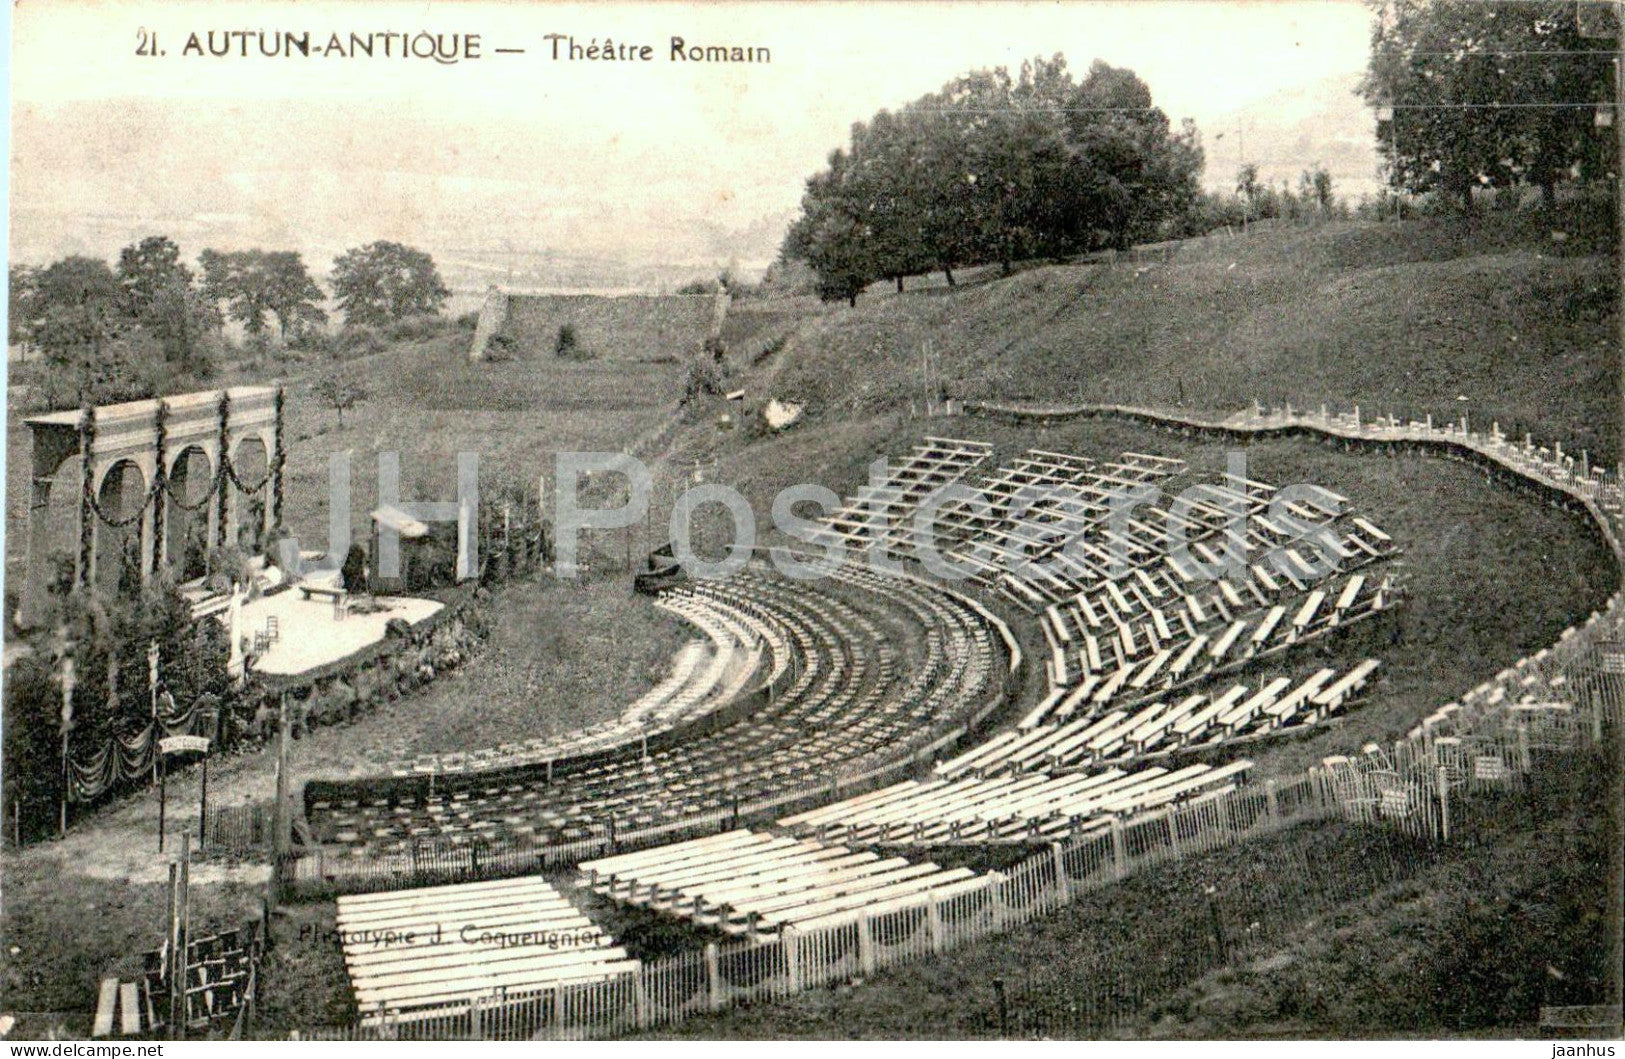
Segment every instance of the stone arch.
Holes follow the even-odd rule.
[[[134,519],[129,525],[114,526],[97,517],[93,531],[94,545],[92,566],[97,587],[110,594],[139,591],[146,557],[144,538],[145,518],[139,517],[144,510],[149,483],[142,467],[133,458],[120,458],[100,469],[96,479],[95,494],[102,517],[118,522]]]
[[[210,543],[210,505],[208,501],[214,485],[215,461],[204,445],[193,443],[185,446],[170,459],[167,471],[168,492],[164,499],[165,557],[176,579],[185,582],[206,574],[206,558]]]

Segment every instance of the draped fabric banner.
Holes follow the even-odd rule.
[[[157,738],[177,735],[208,734],[196,732],[200,714],[195,706],[169,708],[169,700],[161,700],[161,712],[156,725],[150,723],[134,735],[116,735],[91,752],[77,747],[70,759],[70,800],[77,803],[93,802],[119,783],[150,777]]]

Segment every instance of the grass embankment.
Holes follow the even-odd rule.
[[[958,286],[865,295],[854,310],[823,311],[796,330],[794,360],[776,381],[772,396],[805,402],[812,416],[828,422],[892,411],[922,398],[921,351],[928,345],[939,361],[944,393],[954,397],[1123,402],[1230,412],[1252,404],[1338,407],[1455,421],[1465,411],[1473,423],[1524,432],[1611,460],[1617,451],[1617,365],[1613,260],[1606,219],[1579,207],[1552,220],[1526,214],[1277,228],[1243,237],[1189,241],[1166,261],[1033,267],[1008,278],[990,277]]]

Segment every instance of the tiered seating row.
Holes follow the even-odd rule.
[[[927,437],[901,462],[888,468],[885,481],[861,486],[842,508],[827,516],[813,536],[814,540],[840,542],[847,547],[860,550],[870,547],[899,527],[906,530],[915,511],[924,500],[943,487],[959,480],[986,460],[991,454],[991,446],[983,442]]]
[[[1076,593],[1083,584],[1103,576],[1101,562],[1108,554],[1082,541],[1109,521],[1112,498],[1184,472],[1188,467],[1183,461],[1132,452],[1123,454],[1118,461],[1065,480],[1050,480],[1041,498],[1006,512],[1005,519],[968,539],[952,558],[976,570],[976,581],[997,588],[1019,606],[1032,611]],[[1147,538],[1163,539],[1158,532],[1146,529]],[[1091,548],[1102,553],[1092,561],[1086,554]]]
[[[948,499],[938,507],[933,525],[934,545],[939,551],[950,551],[952,545],[973,537],[995,532],[1010,519],[1011,512],[1058,487],[1087,484],[1094,476],[1096,462],[1089,458],[1034,449],[984,477],[973,489],[975,499]],[[913,547],[910,524],[893,528],[886,537],[893,550],[906,553]]]
[[[540,877],[341,897],[337,901],[336,925],[357,1006],[366,1022],[387,1016],[395,1021],[410,1019],[415,1008],[433,1015],[435,1007],[471,998],[521,993],[567,983],[597,981],[637,972],[641,964]]]
[[[594,837],[712,814],[794,792],[822,789],[840,769],[858,770],[901,758],[950,730],[999,690],[995,648],[985,620],[967,605],[905,579],[891,578],[854,565],[835,576],[848,587],[842,594],[749,571],[727,582],[704,582],[694,592],[735,608],[747,600],[773,614],[783,627],[802,668],[782,694],[716,731],[575,769],[479,783],[478,778],[397,798],[308,794],[307,816],[317,840],[368,856],[408,853],[416,843],[431,841],[458,845],[514,835],[546,844]],[[897,643],[920,643],[906,673]]]
[[[663,596],[657,605],[684,618],[708,636],[709,649],[691,643],[674,657],[671,672],[615,719],[561,736],[500,745],[476,751],[421,755],[388,766],[392,775],[466,773],[540,762],[558,762],[638,741],[714,710],[744,695],[760,671],[764,654],[771,669],[764,680],[775,680],[789,664],[789,647],[785,634],[771,619],[686,591]]]
[[[1075,775],[1017,774],[994,778],[939,778],[901,783],[870,794],[780,820],[780,825],[796,834],[823,841],[857,845],[918,846],[1015,843],[1051,840],[1108,827],[1112,821],[1160,809],[1174,803],[1231,791],[1251,767],[1250,761],[1239,761],[1220,767],[1198,764],[1175,770],[1157,766],[1130,772],[1117,768]]]
[[[1052,691],[1019,724],[1029,730],[1093,716],[1100,711],[1162,694],[1332,632],[1382,611],[1393,603],[1397,593],[1391,580],[1358,573],[1327,581],[1305,593],[1264,596],[1268,607],[1205,605],[1192,594],[1167,607],[1152,607],[1148,616],[1111,627],[1111,632],[1081,634],[1082,647],[1070,653],[1055,646],[1048,668]],[[1219,582],[1224,591],[1235,592],[1227,582]]]
[[[816,841],[739,830],[692,841],[580,864],[578,882],[603,895],[639,907],[657,910],[735,934],[772,934],[789,925],[806,931],[836,926],[895,907],[929,899],[938,900],[988,887],[997,877],[963,868],[950,869]]]
[[[1238,684],[1221,693],[1160,697],[1137,709],[1120,709],[1064,723],[1006,732],[960,756],[937,765],[937,774],[949,777],[971,774],[989,776],[1006,771],[1021,772],[1117,763],[1189,749],[1204,748],[1316,723],[1346,706],[1361,693],[1380,664],[1368,658],[1341,674],[1327,667],[1300,681],[1277,677],[1254,690]]]

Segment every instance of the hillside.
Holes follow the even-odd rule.
[[[636,296],[554,295],[510,295],[507,320],[500,334],[508,338],[520,355],[553,354],[561,330],[566,324],[574,329],[578,343],[590,356],[622,361],[691,356],[699,351],[711,327],[715,305],[711,295]]]
[[[1556,229],[1529,214],[1492,214],[1466,221],[1444,218],[1272,228],[1237,236],[1190,240],[1169,251],[1104,263],[1038,266],[1004,279],[994,275],[948,289],[923,276],[900,295],[872,288],[853,309],[827,309],[804,318],[769,395],[804,402],[815,421],[892,411],[922,398],[921,349],[930,348],[938,360],[943,394],[950,397],[1117,401],[1233,412],[1250,404],[1351,407],[1403,416],[1469,419],[1611,457],[1618,451],[1614,273],[1606,219],[1580,207]]]

